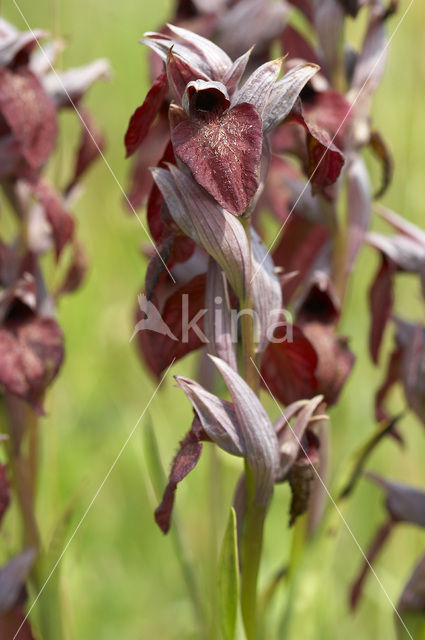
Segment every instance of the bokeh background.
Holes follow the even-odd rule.
[[[75,208],[80,234],[90,257],[90,272],[82,290],[61,300],[59,316],[66,338],[66,360],[61,374],[48,395],[48,417],[42,421],[42,457],[38,493],[38,516],[45,539],[71,500],[72,515],[68,536],[74,531],[157,385],[141,367],[131,338],[134,312],[146,266],[139,247],[148,240],[134,215],[124,208],[122,193],[101,159],[85,180],[85,192]],[[146,422],[142,419],[65,553],[59,570],[67,639],[137,640],[160,637],[169,640],[197,638],[193,617],[170,538],[163,536],[152,522],[155,499],[146,468],[142,433]],[[92,88],[87,101],[107,135],[106,157],[119,182],[125,187],[130,166],[124,159],[123,137],[131,112],[140,104],[148,88],[147,51],[137,42],[145,30],[155,30],[171,13],[172,1],[122,0],[18,0],[19,7],[32,28],[43,27],[68,42],[59,64],[64,69],[104,56],[111,61],[113,78]],[[346,638],[388,640],[395,637],[392,606],[373,576],[368,580],[363,601],[355,616],[348,614],[347,589],[361,562],[360,550],[331,506],[325,529],[299,566],[288,638],[327,640]],[[384,199],[389,206],[417,224],[424,226],[425,124],[425,5],[416,0],[390,45],[388,70],[374,103],[374,123],[389,142],[395,161],[394,181]],[[382,374],[370,364],[367,352],[368,313],[367,293],[378,259],[369,248],[364,248],[358,259],[341,328],[349,336],[358,361],[337,408],[331,411],[331,493],[340,485],[351,454],[373,430],[373,394]],[[208,605],[212,603],[215,578],[213,569],[240,464],[236,459],[213,457],[207,445],[199,466],[179,489],[177,506],[185,542],[195,565],[202,595]],[[415,419],[408,417],[402,422],[407,444],[402,450],[391,440],[385,441],[370,461],[370,468],[425,489],[425,431]],[[377,563],[376,571],[391,599],[396,602],[408,576],[425,547],[425,531],[400,525]],[[189,425],[191,409],[169,376],[149,408],[165,467],[169,464],[178,442]],[[294,532],[287,530],[288,487],[277,487],[267,528],[262,584],[288,560]],[[363,547],[385,516],[380,492],[363,479],[349,504],[342,506],[345,519]],[[75,113],[63,114],[60,143],[49,174],[57,181],[65,173],[78,139]],[[425,320],[419,290],[409,277],[398,277],[397,308],[402,316]],[[1,4],[1,15],[22,29],[27,28],[14,3],[10,0]],[[283,586],[278,592],[273,613],[278,620],[283,613],[287,595]],[[174,366],[174,373],[190,375],[195,361],[190,357]],[[36,606],[48,610],[54,606],[47,589]],[[389,23],[392,32],[408,2],[402,0],[400,14]],[[394,407],[403,407],[402,394],[393,394]],[[349,27],[355,41],[362,29],[350,23]],[[276,408],[269,402],[270,414],[276,415]],[[371,162],[372,174],[379,176]]]

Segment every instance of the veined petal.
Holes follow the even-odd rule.
[[[32,31],[20,32],[11,24],[4,19],[0,17],[0,67],[5,67],[12,63],[18,55],[24,53],[28,56],[36,45],[38,40],[46,37],[47,33],[39,29]]]
[[[197,182],[209,192],[221,206],[236,215],[241,215],[247,208],[258,187],[258,171],[262,146],[262,121],[256,109],[251,104],[243,103],[237,105],[219,117],[212,118],[207,121],[199,120],[188,120],[177,125],[172,133],[172,142],[176,154],[191,170]]]
[[[101,79],[109,79],[111,74],[109,62],[105,59],[99,59],[83,66],[69,69],[63,72],[58,73],[52,71],[43,77],[42,82],[44,88],[53,100],[57,107],[71,106],[70,99],[75,103],[81,98],[94,83]]]
[[[222,77],[221,82],[226,86],[229,93],[231,95],[235,92],[242,77],[246,68],[250,55],[252,51],[253,47],[251,47],[247,52],[236,59],[232,65],[226,72]]]
[[[188,63],[177,55],[175,55],[172,49],[170,49],[167,56],[166,69],[169,87],[174,99],[175,99],[179,105],[182,101],[186,86],[192,81],[199,79],[206,81],[208,80],[208,76],[193,67]]]
[[[205,322],[205,328],[210,344],[209,349],[210,353],[219,357],[230,365],[237,372],[237,361],[235,348],[235,344],[237,340],[237,335],[233,335],[231,310],[227,282],[225,275],[216,261],[212,258],[210,258],[208,267],[206,291],[205,296],[205,304],[207,311]]]
[[[379,250],[384,256],[393,261],[398,268],[404,271],[415,273],[422,273],[425,263],[425,247],[420,244],[406,235],[398,235],[390,236],[374,232],[369,232],[366,237],[368,244]]]
[[[305,432],[314,413],[323,400],[323,395],[318,395],[310,400],[307,405],[300,410],[294,422],[293,426],[289,426],[289,422],[283,431],[279,440],[280,450],[280,461],[279,478],[283,479],[288,473],[296,459],[300,450],[301,445],[301,441]]]
[[[188,46],[209,64],[214,78],[219,79],[223,76],[232,64],[232,61],[226,52],[209,40],[193,32],[174,25],[168,24],[168,27],[172,34],[178,37],[182,43]]]
[[[152,171],[155,181],[163,195],[171,215],[181,230],[209,253],[218,263],[225,273],[234,291],[239,298],[245,294],[249,269],[249,254],[248,243],[245,232],[240,222],[227,211],[220,207],[192,178],[170,164],[169,171],[157,168]]]
[[[273,332],[273,328],[278,320],[282,306],[282,295],[280,283],[275,273],[275,266],[273,260],[267,250],[261,239],[251,226],[252,291],[253,307],[257,315],[258,324],[257,331],[257,352],[261,354],[265,350]]]
[[[244,103],[248,103],[253,105],[262,117],[271,92],[279,74],[282,66],[283,58],[280,58],[266,63],[262,65],[252,73],[238,92],[233,101],[233,105]]]
[[[183,60],[190,66],[206,76],[211,77],[211,70],[210,66],[206,60],[196,52],[186,45],[181,43],[167,35],[153,32],[146,32],[144,37],[140,42],[146,45],[154,51],[166,64],[170,49],[172,49],[174,54],[179,56]]]
[[[394,227],[400,234],[418,242],[425,247],[425,231],[421,229],[416,225],[410,222],[389,209],[381,207],[377,212],[384,220]]]
[[[222,76],[226,73],[227,69],[232,66],[232,61],[228,55],[216,45],[209,40],[197,34],[182,28],[168,24],[168,28],[171,32],[171,36],[159,33],[148,32],[144,34],[145,38],[141,41],[155,51],[165,62],[169,51],[172,46],[173,52],[181,57],[189,64],[204,73],[212,79],[221,80]]]
[[[277,473],[279,461],[277,436],[270,420],[259,399],[248,385],[229,365],[219,358],[210,356],[225,381],[231,395],[240,430],[244,438],[247,460],[254,474],[256,489],[256,498],[260,503],[266,504],[271,494]]]
[[[262,0],[244,0],[240,2],[228,2],[226,9],[219,17],[218,28],[220,36],[220,44],[232,57],[236,57],[240,52],[245,50],[254,43],[256,48],[255,52],[260,58],[264,56],[269,57],[269,48],[274,39],[278,37],[282,29],[288,10],[288,4],[283,0],[275,0],[271,2]]]
[[[316,74],[319,68],[316,64],[306,63],[295,67],[285,75],[282,79],[275,83],[270,94],[263,117],[263,131],[266,133],[282,122],[290,112],[296,101],[301,91],[308,81]]]
[[[204,389],[201,385],[190,379],[179,376],[175,376],[178,384],[183,390],[190,401],[197,415],[204,430],[212,441],[229,453],[236,456],[242,456],[246,455],[246,448],[242,431],[239,426],[236,412],[233,404],[218,397]]]

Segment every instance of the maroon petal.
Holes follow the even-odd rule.
[[[289,58],[297,58],[305,60],[320,66],[320,61],[316,53],[310,43],[302,36],[300,32],[288,23],[285,27],[280,38],[282,45],[282,50],[284,54],[288,54]]]
[[[323,91],[314,91],[312,97],[306,96],[303,100],[303,107],[307,120],[321,129],[325,130],[332,138],[339,149],[344,150],[346,142],[346,132],[350,125],[351,119],[354,113],[352,106],[342,93],[332,90],[327,90]]]
[[[10,611],[2,615],[0,613],[0,637],[5,638],[13,638],[16,636],[17,640],[35,640],[35,636],[33,635],[29,621],[26,618],[25,611],[22,605],[18,604]],[[16,633],[19,628],[21,629],[17,637]]]
[[[369,347],[372,359],[374,363],[378,362],[380,348],[384,332],[392,311],[394,301],[393,282],[393,277],[396,271],[396,266],[393,261],[389,260],[384,256],[382,256],[381,263],[369,293],[369,299],[371,315],[371,322],[369,340]]]
[[[277,327],[274,333],[274,339],[281,342],[270,342],[264,354],[261,367],[261,373],[270,390],[277,399],[284,404],[289,404],[299,399],[312,397],[316,393],[317,383],[315,372],[318,361],[316,352],[313,347],[300,328],[295,325],[291,327]]]
[[[315,262],[304,288],[297,301],[298,310],[297,315],[297,323],[302,326],[314,321],[319,322],[325,325],[335,325],[340,316],[340,310],[341,304],[332,282],[330,272],[331,270],[329,246],[326,246]]]
[[[306,219],[294,211],[285,226],[282,237],[273,254],[273,258],[276,265],[282,267],[285,273],[297,272],[297,274],[286,286],[284,292],[284,302],[287,304],[302,281],[304,281],[319,253],[329,239],[329,231],[323,224],[316,224]]]
[[[304,117],[299,102],[292,110],[288,117],[287,121],[299,124],[307,131],[307,142],[308,158],[305,169],[308,176],[313,184],[320,188],[324,188],[331,185],[336,181],[340,174],[345,161],[343,153],[334,145],[326,132],[314,125],[307,122]]]
[[[174,54],[172,49],[170,49],[167,58],[166,68],[169,87],[173,98],[177,101],[178,104],[181,104],[186,87],[190,82],[199,79],[206,81],[209,80],[208,76],[193,67],[177,55]]]
[[[401,347],[397,347],[392,353],[389,358],[387,368],[387,372],[384,380],[377,392],[375,398],[375,414],[378,421],[391,419],[384,406],[384,402],[390,390],[401,378],[401,367],[403,351]]]
[[[230,68],[227,71],[222,78],[221,81],[226,87],[230,96],[235,92],[247,66],[252,49],[252,48],[238,58],[237,58]]]
[[[167,92],[167,75],[163,72],[155,81],[152,87],[149,91],[142,105],[138,107],[131,117],[127,131],[125,135],[126,157],[131,156],[140,145],[147,135],[150,128],[158,113]]]
[[[197,182],[207,190],[216,200],[221,205],[230,212],[240,216],[247,208],[258,187],[258,167],[261,155],[262,143],[262,120],[253,106],[246,103],[237,105],[219,118],[214,118],[207,122],[197,121],[188,121],[178,124],[171,135],[176,155],[189,166]]]
[[[55,378],[61,365],[63,357],[63,337],[60,328],[52,318],[37,317],[31,312],[16,305],[10,312],[0,331],[0,382],[11,393],[28,401],[39,414],[43,413],[42,402],[45,389]]]
[[[70,192],[80,178],[98,157],[100,152],[103,152],[105,145],[105,141],[103,133],[93,117],[88,110],[80,106],[79,111],[80,115],[83,119],[80,142],[78,147],[73,175],[65,191]]]
[[[23,67],[13,72],[5,68],[0,69],[0,111],[5,121],[10,128],[19,146],[20,152],[32,169],[38,169],[45,163],[54,147],[57,131],[56,113],[54,104],[43,88],[38,79],[28,68]]]
[[[75,224],[73,219],[66,209],[63,201],[60,195],[49,183],[44,180],[40,179],[32,186],[34,194],[39,201],[44,210],[51,227],[55,244],[56,254],[58,260],[65,246],[72,240]]]
[[[191,175],[181,171],[171,164],[168,171],[159,168],[152,171],[154,178],[166,201],[169,212],[182,231],[216,260],[223,270],[235,294],[240,298],[245,295],[249,273],[249,259],[248,240],[242,225],[238,219],[219,205],[194,179]]]
[[[55,294],[55,297],[75,291],[80,287],[84,280],[88,269],[88,259],[85,251],[80,243],[75,239],[73,246],[73,251],[71,260],[64,277],[62,283],[58,288]]]
[[[370,569],[383,547],[393,529],[395,522],[390,518],[385,524],[381,526],[369,547],[366,553],[366,559],[363,565],[358,576],[355,580],[350,591],[350,606],[353,611],[356,607],[362,594],[365,580],[370,571]]]
[[[323,394],[328,405],[332,405],[336,403],[344,385],[354,365],[355,357],[349,348],[347,339],[341,336],[336,335],[332,326],[323,324],[320,322],[310,322],[302,326],[302,330],[317,354],[318,360],[318,365],[316,370],[317,388],[317,393]]]
[[[158,525],[164,533],[167,533],[170,527],[170,521],[175,498],[175,493],[178,483],[182,481],[195,467],[199,459],[202,452],[202,444],[198,441],[205,438],[203,431],[198,418],[194,418],[191,429],[180,443],[179,449],[172,463],[168,481],[161,503],[155,511],[155,519]]]
[[[144,140],[144,144],[138,148],[131,171],[128,191],[128,202],[126,198],[124,203],[131,211],[131,207],[136,209],[144,204],[151,190],[153,183],[152,175],[148,168],[158,165],[159,161],[167,156],[167,151],[163,151],[172,147],[171,142],[168,147],[169,137],[169,125],[166,118],[161,115],[158,120],[150,129]],[[167,163],[174,160],[170,157],[166,157]]]
[[[206,275],[202,274],[195,277],[188,283],[180,288],[168,298],[160,315],[160,319],[170,331],[162,333],[145,327],[146,312],[138,309],[136,314],[138,343],[141,354],[150,370],[158,377],[171,363],[175,359],[180,359],[190,352],[199,348],[206,340],[203,334],[203,330],[205,299]],[[191,327],[190,323],[197,318],[196,326]]]

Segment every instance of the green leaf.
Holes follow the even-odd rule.
[[[201,637],[205,637],[204,630],[206,627],[204,606],[200,596],[201,592],[198,586],[195,572],[188,554],[184,540],[180,532],[180,528],[178,518],[175,513],[173,520],[173,525],[170,532],[176,556],[179,563],[191,602],[193,607],[194,615],[201,632]],[[167,483],[167,477],[162,463],[157,439],[149,413],[145,421],[143,433],[144,443],[144,453],[149,476],[157,501],[161,500],[162,494]]]
[[[238,604],[239,582],[238,555],[237,543],[236,514],[232,506],[222,545],[218,567],[218,600],[219,618],[222,635],[224,640],[233,640],[235,636]]]
[[[150,480],[157,500],[160,500],[167,482],[167,478],[161,460],[158,444],[153,427],[150,415],[148,414],[146,418],[143,432],[144,440],[144,450],[146,462]]]
[[[39,622],[43,638],[53,638],[60,640],[67,635],[64,627],[63,608],[63,596],[61,584],[61,571],[62,567],[61,556],[70,540],[69,531],[76,505],[80,498],[82,487],[81,485],[70,499],[55,524],[47,541],[44,551],[37,560],[36,571],[39,587],[43,586],[43,596],[38,602]]]

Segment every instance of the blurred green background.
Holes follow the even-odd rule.
[[[147,239],[135,217],[124,209],[120,189],[101,160],[85,180],[85,192],[75,207],[79,233],[90,256],[90,273],[81,291],[62,300],[58,314],[66,337],[66,363],[48,398],[48,417],[42,421],[42,456],[37,515],[46,539],[71,497],[77,494],[69,536],[82,517],[151,396],[156,384],[142,369],[130,340],[137,294],[142,284],[146,265],[138,249]],[[146,470],[142,434],[145,422],[141,421],[70,545],[61,563],[61,589],[67,639],[138,640],[161,638],[169,640],[198,638],[192,614],[170,538],[162,535],[153,523],[154,496]],[[32,28],[41,27],[68,41],[59,65],[64,68],[107,56],[113,68],[113,80],[93,87],[87,101],[107,134],[106,156],[120,183],[125,187],[130,164],[124,160],[123,137],[131,111],[141,103],[147,89],[147,51],[137,42],[145,30],[153,30],[170,15],[172,2],[124,0],[19,0],[19,6]],[[310,640],[350,638],[387,640],[395,638],[392,607],[374,577],[369,577],[360,609],[354,617],[347,612],[347,589],[361,563],[361,553],[337,515],[331,511],[327,527],[301,565],[289,637]],[[416,0],[390,46],[388,71],[374,103],[374,124],[388,139],[395,159],[395,176],[384,202],[419,226],[424,224],[425,114],[425,5]],[[366,294],[378,259],[367,247],[360,253],[341,330],[349,336],[358,361],[337,409],[331,412],[332,463],[331,492],[336,489],[351,453],[373,430],[373,393],[382,375],[370,363],[366,348],[369,317]],[[207,445],[199,466],[179,488],[177,506],[185,540],[196,568],[202,597],[210,604],[215,580],[212,570],[241,463],[225,456],[217,462]],[[423,427],[412,417],[403,422],[408,447],[403,451],[391,440],[384,442],[370,461],[370,467],[392,477],[425,488],[425,435]],[[425,546],[425,532],[408,526],[400,526],[377,563],[376,571],[391,599],[396,602],[405,582]],[[165,466],[169,464],[178,442],[189,425],[191,410],[169,376],[149,407]],[[286,487],[277,487],[267,528],[262,584],[289,558],[293,533],[286,528],[289,493]],[[362,480],[350,503],[343,508],[344,517],[363,547],[385,515],[380,492]],[[425,320],[419,287],[406,276],[398,280],[397,307],[402,316]],[[58,155],[64,172],[78,140],[74,113],[63,116]],[[2,16],[25,30],[25,25],[12,1],[2,2]],[[174,366],[174,373],[191,374],[193,361],[189,359]],[[286,597],[283,587],[278,594],[274,614],[281,617]],[[215,465],[222,466],[223,481],[216,483]],[[36,606],[49,607],[47,589]],[[390,22],[392,31],[408,1],[402,1],[400,14]],[[212,498],[218,504],[212,521],[209,507]],[[402,396],[395,394],[394,407],[402,406]],[[273,417],[277,409],[264,398]]]

